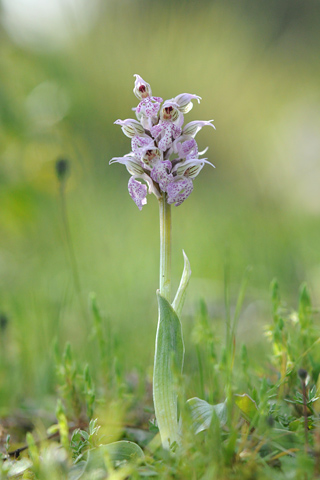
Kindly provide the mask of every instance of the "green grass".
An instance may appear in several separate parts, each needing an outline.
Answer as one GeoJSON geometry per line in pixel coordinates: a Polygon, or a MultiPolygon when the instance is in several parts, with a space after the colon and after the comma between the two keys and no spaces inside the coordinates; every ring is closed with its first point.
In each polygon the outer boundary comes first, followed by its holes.
{"type": "MultiPolygon", "coordinates": [[[[20,467],[25,478],[53,479],[58,478],[116,478],[152,478],[229,478],[288,479],[294,471],[298,478],[315,478],[319,471],[319,374],[320,370],[319,341],[319,330],[314,321],[318,314],[312,307],[308,290],[304,284],[300,291],[298,311],[289,308],[281,301],[278,283],[274,281],[271,288],[270,324],[265,328],[266,335],[261,342],[259,354],[244,343],[239,343],[236,327],[237,310],[230,318],[229,333],[226,337],[218,325],[213,324],[205,304],[201,302],[197,316],[190,321],[192,330],[187,343],[187,360],[184,374],[179,383],[178,393],[182,419],[182,445],[172,453],[162,449],[156,426],[150,422],[154,414],[150,395],[151,379],[146,371],[133,369],[125,372],[118,352],[116,339],[109,329],[109,322],[102,316],[95,298],[90,299],[94,318],[90,339],[94,344],[97,357],[82,365],[69,343],[61,353],[57,343],[54,348],[55,383],[59,400],[56,412],[57,424],[50,426],[50,409],[46,420],[38,411],[26,410],[24,415],[34,422],[33,435],[27,434],[28,449],[14,461],[13,452],[24,444],[21,424],[18,444],[17,433],[12,436],[3,454],[2,477],[13,475],[20,467]],[[200,397],[208,403],[203,405],[225,402],[223,417],[214,415],[206,421],[198,411],[196,422],[185,400],[190,397],[200,397]],[[134,441],[144,450],[134,450],[131,444],[120,443],[105,447],[118,440],[134,441]],[[76,477],[77,472],[82,472],[82,477],[76,477]]],[[[21,412],[15,419],[15,428],[24,420],[21,412]]],[[[243,294],[240,290],[238,306],[242,303],[243,294]]]]}

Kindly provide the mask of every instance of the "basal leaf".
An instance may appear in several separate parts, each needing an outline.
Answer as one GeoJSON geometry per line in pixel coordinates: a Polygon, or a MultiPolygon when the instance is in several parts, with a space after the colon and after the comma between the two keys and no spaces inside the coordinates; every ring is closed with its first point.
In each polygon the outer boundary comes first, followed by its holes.
{"type": "Polygon", "coordinates": [[[16,477],[21,475],[28,469],[32,466],[32,462],[29,459],[25,458],[20,459],[22,460],[13,461],[9,460],[7,465],[6,465],[8,468],[7,473],[7,477],[9,478],[16,477]]]}
{"type": "Polygon", "coordinates": [[[201,399],[195,397],[188,400],[187,403],[190,407],[193,424],[194,429],[196,434],[200,432],[209,428],[214,414],[215,413],[219,420],[221,425],[225,424],[227,420],[227,413],[226,406],[225,402],[216,405],[212,405],[201,399]]]}
{"type": "Polygon", "coordinates": [[[101,449],[107,452],[113,462],[120,461],[135,461],[139,459],[144,459],[144,454],[142,450],[139,445],[133,442],[122,440],[124,441],[119,441],[112,443],[99,447],[101,449]]]}
{"type": "Polygon", "coordinates": [[[155,412],[163,446],[168,449],[173,442],[179,442],[179,431],[177,413],[177,408],[176,375],[182,372],[184,353],[184,348],[181,325],[179,318],[169,302],[158,293],[158,325],[156,337],[156,343],[153,380],[153,391],[155,412]]]}

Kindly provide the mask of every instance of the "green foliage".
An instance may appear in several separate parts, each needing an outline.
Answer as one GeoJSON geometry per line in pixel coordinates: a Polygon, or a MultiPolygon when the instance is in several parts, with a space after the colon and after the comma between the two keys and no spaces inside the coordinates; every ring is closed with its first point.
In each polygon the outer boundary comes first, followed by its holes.
{"type": "Polygon", "coordinates": [[[79,422],[86,417],[90,420],[93,416],[96,396],[94,384],[90,372],[89,366],[86,364],[83,370],[74,359],[70,343],[67,343],[64,351],[62,357],[60,357],[57,347],[55,348],[56,366],[57,377],[59,388],[59,393],[65,404],[68,411],[69,416],[79,422]]]}
{"type": "Polygon", "coordinates": [[[177,376],[181,376],[184,358],[184,347],[180,321],[176,313],[167,300],[158,293],[158,307],[159,315],[155,349],[153,393],[156,418],[162,436],[161,441],[167,448],[175,442],[179,441],[178,412],[176,380],[177,376]]]}
{"type": "Polygon", "coordinates": [[[95,448],[98,444],[100,439],[98,436],[98,434],[100,427],[97,423],[97,419],[95,419],[90,421],[88,428],[88,431],[79,429],[75,429],[72,434],[70,443],[70,447],[72,451],[72,456],[75,464],[82,460],[85,452],[90,449],[95,448]]]}
{"type": "MultiPolygon", "coordinates": [[[[52,440],[36,441],[35,434],[27,434],[28,455],[18,460],[12,459],[7,439],[7,456],[3,457],[1,479],[17,476],[46,480],[65,478],[72,480],[97,478],[126,479],[154,478],[190,480],[194,478],[223,480],[264,479],[287,480],[293,473],[309,480],[315,478],[319,469],[318,453],[320,448],[319,399],[319,381],[317,376],[318,349],[316,348],[319,330],[314,320],[314,312],[306,287],[302,287],[298,312],[289,310],[281,301],[278,283],[273,282],[271,291],[273,323],[267,329],[273,352],[268,361],[273,363],[270,368],[265,357],[263,365],[254,365],[250,348],[246,346],[231,350],[217,341],[217,332],[204,302],[202,300],[192,335],[195,359],[200,346],[203,383],[205,392],[217,387],[216,396],[222,400],[229,391],[230,397],[216,405],[195,397],[189,400],[185,406],[179,402],[181,416],[180,431],[180,446],[173,444],[171,450],[162,449],[158,430],[153,423],[143,428],[122,425],[121,440],[109,442],[97,418],[80,428],[74,428],[73,398],[76,393],[83,410],[89,408],[93,398],[100,404],[102,392],[93,394],[91,377],[88,368],[80,369],[69,344],[61,357],[57,353],[59,377],[68,387],[59,391],[67,408],[59,400],[56,413],[58,423],[49,429],[51,436],[58,433],[59,445],[52,440]],[[226,389],[226,381],[232,381],[231,390],[226,389]],[[283,373],[283,352],[287,362],[283,373]],[[215,366],[216,372],[212,377],[211,370],[215,366]],[[304,341],[300,338],[304,331],[304,341]],[[220,377],[217,383],[214,376],[220,377]],[[234,360],[230,362],[230,354],[234,360]]],[[[177,334],[176,315],[168,303],[160,297],[159,308],[164,310],[163,319],[168,317],[177,334]]],[[[186,395],[180,387],[179,394],[186,395]]],[[[181,368],[181,356],[177,368],[181,368]]],[[[169,353],[167,359],[174,360],[169,353]]]]}
{"type": "Polygon", "coordinates": [[[94,323],[93,326],[92,339],[96,340],[98,344],[100,359],[99,371],[101,372],[102,379],[106,384],[109,393],[111,393],[114,388],[119,388],[119,379],[117,375],[116,360],[116,354],[115,341],[110,320],[110,319],[103,317],[97,301],[96,294],[92,292],[89,296],[89,301],[94,323]]]}
{"type": "Polygon", "coordinates": [[[189,408],[190,406],[192,423],[194,428],[195,434],[205,430],[209,429],[213,419],[214,414],[216,414],[219,420],[221,425],[225,424],[227,419],[226,404],[224,403],[213,405],[208,404],[207,402],[198,398],[192,398],[187,401],[189,408]]]}

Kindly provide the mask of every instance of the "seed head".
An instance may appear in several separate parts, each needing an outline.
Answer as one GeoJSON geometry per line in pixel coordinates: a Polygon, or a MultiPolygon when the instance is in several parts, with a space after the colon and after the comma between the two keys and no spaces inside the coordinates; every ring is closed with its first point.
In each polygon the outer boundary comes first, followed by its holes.
{"type": "Polygon", "coordinates": [[[64,158],[59,158],[58,160],[57,158],[55,165],[56,173],[57,177],[60,182],[64,181],[67,177],[70,171],[70,165],[69,160],[68,160],[64,158]]]}

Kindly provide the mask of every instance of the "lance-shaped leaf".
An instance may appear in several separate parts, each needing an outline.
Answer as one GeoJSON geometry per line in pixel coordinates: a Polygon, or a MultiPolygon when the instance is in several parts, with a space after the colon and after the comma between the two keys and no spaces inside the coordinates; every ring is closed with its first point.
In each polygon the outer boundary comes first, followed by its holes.
{"type": "Polygon", "coordinates": [[[191,412],[191,417],[193,422],[193,426],[196,434],[200,432],[209,428],[214,414],[218,417],[221,425],[225,424],[227,420],[227,411],[225,402],[220,404],[212,405],[201,399],[195,397],[188,400],[187,403],[190,408],[191,412]]]}
{"type": "Polygon", "coordinates": [[[184,267],[181,279],[176,295],[172,304],[173,309],[174,309],[178,316],[179,317],[181,316],[182,310],[185,300],[187,286],[188,286],[191,275],[191,270],[190,263],[187,256],[183,250],[184,263],[184,267]]]}
{"type": "Polygon", "coordinates": [[[168,301],[157,292],[158,302],[158,325],[157,329],[153,381],[153,395],[156,417],[161,437],[162,444],[165,449],[169,449],[171,445],[175,442],[179,443],[180,439],[178,420],[177,405],[176,376],[182,372],[184,352],[181,323],[176,313],[168,301]]]}

